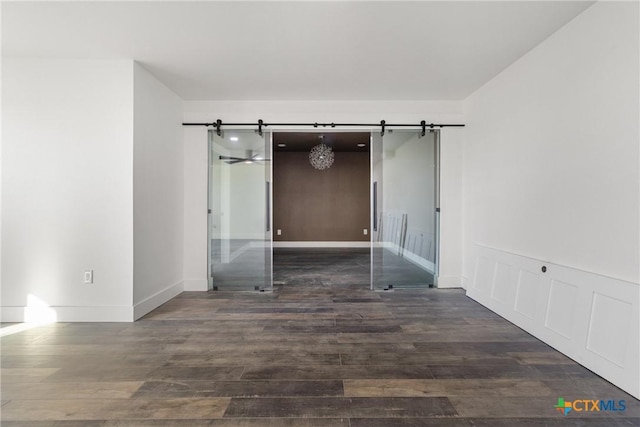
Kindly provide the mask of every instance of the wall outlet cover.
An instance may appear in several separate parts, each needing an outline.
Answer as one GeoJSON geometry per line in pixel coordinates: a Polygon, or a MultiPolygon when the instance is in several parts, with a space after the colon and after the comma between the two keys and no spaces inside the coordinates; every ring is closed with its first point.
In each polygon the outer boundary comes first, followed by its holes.
{"type": "Polygon", "coordinates": [[[93,282],[93,270],[88,270],[84,272],[84,283],[87,284],[92,284],[93,282]]]}

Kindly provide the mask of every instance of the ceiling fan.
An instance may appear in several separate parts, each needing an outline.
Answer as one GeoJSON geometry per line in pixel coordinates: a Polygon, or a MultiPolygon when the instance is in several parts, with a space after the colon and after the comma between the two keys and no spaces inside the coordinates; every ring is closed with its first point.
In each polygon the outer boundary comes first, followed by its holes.
{"type": "Polygon", "coordinates": [[[224,156],[220,155],[218,159],[223,160],[228,164],[234,164],[241,163],[250,164],[258,162],[270,161],[270,159],[261,158],[259,154],[253,154],[253,150],[245,150],[245,156],[244,158],[229,156],[224,156]]]}

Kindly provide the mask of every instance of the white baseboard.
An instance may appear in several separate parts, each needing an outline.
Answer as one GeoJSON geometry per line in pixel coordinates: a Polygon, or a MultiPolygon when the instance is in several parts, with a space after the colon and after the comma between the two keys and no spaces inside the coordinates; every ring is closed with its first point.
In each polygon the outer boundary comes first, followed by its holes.
{"type": "Polygon", "coordinates": [[[133,318],[136,320],[147,314],[161,305],[165,303],[179,294],[184,291],[184,282],[181,281],[162,290],[146,298],[133,306],[133,318]]]}
{"type": "Polygon", "coordinates": [[[375,245],[379,247],[383,247],[387,249],[395,254],[402,253],[402,257],[407,260],[411,262],[421,268],[431,273],[435,273],[435,264],[432,262],[406,249],[401,250],[400,246],[392,242],[380,242],[375,245]]]}
{"type": "Polygon", "coordinates": [[[2,306],[0,312],[0,320],[5,323],[21,323],[25,322],[26,318],[25,311],[27,307],[6,306],[2,306]]]}
{"type": "Polygon", "coordinates": [[[184,291],[208,291],[208,284],[207,279],[185,279],[183,283],[184,283],[184,291]]]}
{"type": "Polygon", "coordinates": [[[463,288],[462,276],[438,276],[438,280],[437,287],[440,288],[463,288]]]}
{"type": "Polygon", "coordinates": [[[640,284],[617,279],[476,244],[473,248],[475,268],[467,290],[467,295],[493,311],[634,396],[640,399],[640,284]]]}
{"type": "MultiPolygon", "coordinates": [[[[122,306],[81,306],[77,307],[67,306],[52,306],[47,308],[47,311],[52,314],[53,322],[131,322],[134,320],[132,307],[122,306]]],[[[22,323],[27,321],[29,307],[1,307],[1,321],[7,323],[22,323]]]]}
{"type": "MultiPolygon", "coordinates": [[[[182,281],[155,294],[132,306],[59,306],[41,307],[36,310],[42,311],[41,316],[35,313],[35,317],[41,317],[48,322],[133,322],[176,296],[183,291],[184,285],[182,281]]],[[[8,307],[1,307],[0,316],[1,321],[7,323],[21,323],[30,321],[33,316],[34,308],[23,306],[12,306],[8,307]]],[[[204,282],[206,291],[206,279],[204,282]]]]}
{"type": "Polygon", "coordinates": [[[367,241],[281,241],[275,242],[274,240],[273,245],[274,248],[368,248],[371,246],[371,242],[367,241]]]}
{"type": "Polygon", "coordinates": [[[435,273],[435,264],[411,252],[405,250],[403,254],[403,258],[409,261],[423,269],[431,273],[435,273]]]}
{"type": "Polygon", "coordinates": [[[464,275],[462,276],[461,277],[461,284],[463,289],[467,290],[469,286],[470,281],[468,277],[464,275]]]}

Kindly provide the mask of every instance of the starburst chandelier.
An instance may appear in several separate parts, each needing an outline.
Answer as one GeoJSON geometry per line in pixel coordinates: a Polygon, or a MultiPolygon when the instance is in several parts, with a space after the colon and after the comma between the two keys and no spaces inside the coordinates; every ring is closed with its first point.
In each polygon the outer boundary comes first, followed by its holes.
{"type": "Polygon", "coordinates": [[[309,156],[309,160],[311,164],[315,169],[322,170],[328,169],[333,164],[334,160],[334,154],[331,148],[323,143],[321,143],[313,147],[310,152],[309,156]]]}

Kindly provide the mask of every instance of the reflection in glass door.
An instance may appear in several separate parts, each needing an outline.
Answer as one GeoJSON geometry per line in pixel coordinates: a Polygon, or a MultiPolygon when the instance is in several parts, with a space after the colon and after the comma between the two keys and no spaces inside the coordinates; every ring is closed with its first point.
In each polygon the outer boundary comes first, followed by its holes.
{"type": "Polygon", "coordinates": [[[408,287],[430,287],[437,285],[438,263],[437,257],[438,249],[438,159],[439,135],[437,131],[428,132],[423,137],[420,131],[394,131],[387,131],[383,137],[377,132],[372,133],[371,155],[372,185],[372,219],[371,284],[373,290],[408,287]]]}
{"type": "Polygon", "coordinates": [[[220,135],[210,129],[209,134],[209,195],[208,200],[209,290],[272,290],[271,187],[271,133],[265,133],[261,136],[255,130],[226,130],[220,135]]]}

